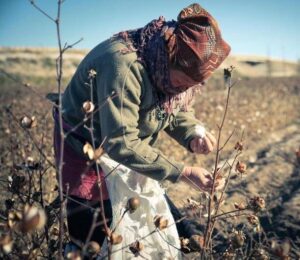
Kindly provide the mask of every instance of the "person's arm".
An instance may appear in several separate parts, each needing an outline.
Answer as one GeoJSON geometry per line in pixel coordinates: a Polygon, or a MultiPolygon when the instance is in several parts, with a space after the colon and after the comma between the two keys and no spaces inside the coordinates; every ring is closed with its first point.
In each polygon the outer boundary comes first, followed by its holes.
{"type": "Polygon", "coordinates": [[[110,68],[98,73],[96,78],[99,103],[103,103],[103,98],[109,96],[114,91],[118,96],[108,100],[106,105],[99,111],[100,119],[101,139],[107,138],[104,144],[104,149],[111,158],[120,163],[135,171],[157,180],[162,180],[166,179],[173,182],[177,181],[184,168],[184,164],[171,161],[162,154],[153,149],[150,145],[142,141],[139,137],[138,121],[139,119],[139,110],[141,99],[143,82],[140,72],[143,69],[139,63],[134,63],[129,66],[124,66],[126,69],[114,65],[110,68]]]}
{"type": "Polygon", "coordinates": [[[198,120],[195,116],[194,110],[192,106],[190,106],[187,111],[179,111],[173,120],[170,124],[165,130],[167,134],[171,136],[174,139],[180,144],[191,152],[193,152],[190,147],[190,143],[194,138],[199,137],[203,137],[205,134],[205,129],[202,122],[198,120]]]}

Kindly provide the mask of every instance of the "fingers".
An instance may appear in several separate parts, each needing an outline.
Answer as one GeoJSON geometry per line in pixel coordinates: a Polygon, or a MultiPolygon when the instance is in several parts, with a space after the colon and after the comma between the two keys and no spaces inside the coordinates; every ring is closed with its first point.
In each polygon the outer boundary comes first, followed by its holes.
{"type": "Polygon", "coordinates": [[[204,138],[204,142],[205,146],[204,153],[207,154],[213,151],[213,145],[208,136],[205,136],[204,138]]]}
{"type": "Polygon", "coordinates": [[[213,147],[215,147],[217,142],[216,141],[215,137],[210,133],[208,132],[206,132],[206,137],[208,137],[213,147]]]}
{"type": "Polygon", "coordinates": [[[196,153],[201,153],[199,152],[201,148],[200,145],[201,147],[201,145],[198,140],[200,139],[196,138],[192,140],[190,146],[191,150],[196,153]]]}
{"type": "Polygon", "coordinates": [[[196,142],[196,148],[198,153],[204,153],[205,151],[205,144],[203,138],[198,138],[196,142]]]}
{"type": "Polygon", "coordinates": [[[223,178],[216,178],[214,183],[213,175],[210,172],[203,168],[199,167],[185,167],[189,170],[185,170],[189,173],[187,174],[183,173],[182,176],[183,176],[181,179],[192,187],[195,188],[197,187],[206,192],[210,192],[213,186],[214,186],[214,191],[220,190],[224,188],[225,183],[225,179],[223,178]]]}
{"type": "Polygon", "coordinates": [[[204,174],[205,178],[209,179],[211,182],[213,179],[213,177],[211,173],[208,172],[204,174]]]}
{"type": "Polygon", "coordinates": [[[200,153],[200,154],[205,152],[205,146],[206,148],[203,138],[197,138],[199,137],[195,138],[191,141],[190,147],[192,151],[196,153],[200,153]]]}
{"type": "Polygon", "coordinates": [[[218,180],[218,185],[216,185],[216,190],[222,190],[224,187],[226,182],[224,178],[222,178],[218,180]]]}
{"type": "MultiPolygon", "coordinates": [[[[202,181],[204,188],[203,186],[203,190],[208,191],[210,191],[212,189],[213,183],[213,178],[212,174],[207,171],[208,172],[203,173],[204,177],[204,180],[202,181]]],[[[219,178],[217,177],[214,184],[214,189],[215,191],[222,190],[224,188],[225,184],[226,183],[225,178],[219,177],[219,178]]]]}
{"type": "Polygon", "coordinates": [[[191,141],[190,147],[193,152],[201,154],[206,154],[212,151],[212,145],[207,137],[203,137],[205,138],[196,138],[191,141]]]}
{"type": "Polygon", "coordinates": [[[192,140],[190,144],[190,147],[193,152],[201,154],[207,154],[213,151],[213,150],[216,145],[216,140],[213,135],[208,132],[207,131],[204,137],[197,137],[192,140]]]}

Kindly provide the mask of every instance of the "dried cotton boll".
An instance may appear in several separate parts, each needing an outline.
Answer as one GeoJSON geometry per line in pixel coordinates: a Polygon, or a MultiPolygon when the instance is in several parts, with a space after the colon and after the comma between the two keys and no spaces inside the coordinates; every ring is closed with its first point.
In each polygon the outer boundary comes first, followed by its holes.
{"type": "Polygon", "coordinates": [[[71,260],[81,260],[82,258],[81,259],[81,255],[80,251],[76,250],[78,251],[73,251],[68,253],[66,257],[66,259],[71,260]]]}
{"type": "Polygon", "coordinates": [[[201,251],[204,245],[204,238],[202,236],[198,235],[192,235],[189,240],[189,247],[193,250],[197,251],[201,251]]]}
{"type": "Polygon", "coordinates": [[[92,159],[96,160],[100,158],[104,153],[104,149],[100,146],[100,147],[94,150],[94,158],[92,159]]]}
{"type": "Polygon", "coordinates": [[[94,257],[98,254],[99,254],[101,249],[100,245],[96,242],[94,241],[90,241],[87,246],[87,251],[89,255],[89,256],[94,257]]]}
{"type": "Polygon", "coordinates": [[[26,159],[27,164],[31,164],[34,163],[34,158],[30,156],[29,155],[26,159]]]}
{"type": "Polygon", "coordinates": [[[94,150],[92,146],[87,142],[86,143],[83,147],[83,150],[84,154],[87,154],[90,160],[93,160],[94,156],[94,150]]]}
{"type": "Polygon", "coordinates": [[[88,114],[93,112],[95,108],[95,106],[92,102],[88,101],[84,102],[82,107],[84,112],[88,114]]]}
{"type": "Polygon", "coordinates": [[[247,218],[248,222],[253,226],[255,227],[259,226],[259,218],[257,216],[253,215],[249,215],[247,218]]]}
{"type": "Polygon", "coordinates": [[[140,253],[144,248],[144,245],[139,241],[137,241],[133,243],[129,246],[129,250],[133,253],[135,257],[138,257],[140,253]]]}
{"type": "Polygon", "coordinates": [[[270,258],[265,250],[261,248],[256,248],[258,249],[254,249],[253,251],[250,259],[253,260],[269,260],[270,258]]]}
{"type": "Polygon", "coordinates": [[[13,245],[13,241],[10,235],[8,234],[4,234],[0,236],[0,247],[3,251],[5,254],[9,254],[12,250],[13,245]]]}
{"type": "Polygon", "coordinates": [[[191,252],[191,248],[189,246],[189,240],[188,238],[180,237],[180,243],[181,251],[185,254],[187,254],[191,252]]]}
{"type": "Polygon", "coordinates": [[[200,202],[197,201],[191,198],[189,198],[187,199],[187,203],[188,203],[186,207],[187,207],[187,209],[195,210],[203,208],[203,207],[200,202]]]}
{"type": "Polygon", "coordinates": [[[230,250],[231,251],[227,250],[222,254],[222,260],[234,260],[236,255],[234,251],[230,250]]]}
{"type": "Polygon", "coordinates": [[[235,145],[234,149],[240,151],[244,150],[243,149],[243,143],[240,141],[238,141],[235,145]]]}
{"type": "Polygon", "coordinates": [[[121,235],[117,234],[116,235],[113,231],[110,235],[109,239],[110,239],[111,244],[116,245],[121,243],[123,239],[123,237],[121,235]]]}
{"type": "Polygon", "coordinates": [[[97,72],[93,69],[92,69],[88,71],[88,78],[91,79],[95,78],[97,74],[97,72]]]}
{"type": "Polygon", "coordinates": [[[30,118],[26,116],[24,116],[21,120],[21,126],[25,128],[30,128],[31,124],[32,123],[30,118]]]}
{"type": "Polygon", "coordinates": [[[239,161],[238,161],[236,165],[236,171],[243,174],[244,173],[246,172],[247,166],[246,164],[239,161]]]}
{"type": "Polygon", "coordinates": [[[226,85],[227,83],[228,87],[231,87],[231,83],[232,73],[234,69],[234,68],[235,67],[231,66],[228,68],[224,68],[224,80],[226,85]]]}
{"type": "Polygon", "coordinates": [[[127,202],[126,209],[127,210],[131,213],[135,212],[139,207],[140,206],[140,202],[139,198],[135,197],[130,198],[127,202]]]}
{"type": "Polygon", "coordinates": [[[248,207],[242,202],[238,203],[234,203],[234,205],[235,209],[240,210],[244,210],[248,207]]]}
{"type": "Polygon", "coordinates": [[[239,231],[234,231],[231,238],[231,244],[234,249],[236,249],[240,248],[244,245],[245,241],[245,234],[241,230],[239,231]]]}
{"type": "Polygon", "coordinates": [[[10,229],[18,228],[18,226],[20,222],[22,219],[22,214],[18,212],[15,211],[11,212],[13,211],[9,212],[8,216],[8,220],[7,224],[10,229]]]}
{"type": "Polygon", "coordinates": [[[290,259],[289,256],[291,249],[291,244],[289,240],[285,239],[285,240],[281,242],[274,240],[271,241],[271,249],[274,255],[278,256],[281,259],[287,260],[290,259]]]}
{"type": "Polygon", "coordinates": [[[252,198],[251,198],[248,204],[249,208],[254,211],[256,212],[263,211],[261,210],[265,209],[266,204],[264,199],[261,197],[257,197],[259,196],[252,198]]]}
{"type": "Polygon", "coordinates": [[[87,155],[90,160],[96,160],[100,158],[104,153],[104,149],[100,146],[100,147],[94,150],[92,146],[92,145],[87,142],[86,143],[83,147],[83,150],[84,154],[88,154],[87,155]]]}
{"type": "Polygon", "coordinates": [[[32,116],[31,119],[32,123],[31,124],[31,128],[33,128],[37,126],[37,121],[35,116],[32,116]]]}
{"type": "Polygon", "coordinates": [[[168,220],[162,217],[163,216],[158,216],[158,215],[154,217],[154,223],[157,229],[158,228],[160,230],[162,230],[166,228],[167,228],[168,224],[168,220]]]}
{"type": "Polygon", "coordinates": [[[181,237],[180,240],[180,242],[181,248],[188,249],[189,241],[189,240],[190,239],[186,238],[181,237]]]}
{"type": "Polygon", "coordinates": [[[30,118],[26,116],[22,117],[24,118],[21,118],[20,122],[22,127],[25,128],[29,129],[35,127],[37,125],[37,121],[35,117],[33,116],[30,118]]]}
{"type": "Polygon", "coordinates": [[[30,232],[34,230],[38,230],[44,227],[44,226],[46,222],[46,216],[44,210],[38,208],[34,206],[29,206],[31,205],[26,204],[23,211],[21,225],[20,227],[22,232],[30,232]]]}
{"type": "Polygon", "coordinates": [[[53,227],[52,231],[51,232],[52,235],[55,236],[59,236],[59,228],[57,227],[53,227]]]}

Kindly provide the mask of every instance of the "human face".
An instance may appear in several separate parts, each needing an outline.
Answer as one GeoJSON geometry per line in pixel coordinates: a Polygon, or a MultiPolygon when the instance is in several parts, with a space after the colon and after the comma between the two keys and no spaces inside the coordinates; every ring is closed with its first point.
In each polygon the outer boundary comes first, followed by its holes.
{"type": "Polygon", "coordinates": [[[170,82],[173,87],[179,90],[184,91],[187,89],[196,85],[198,85],[203,84],[199,82],[194,80],[182,71],[174,68],[170,68],[169,70],[170,78],[170,82]]]}

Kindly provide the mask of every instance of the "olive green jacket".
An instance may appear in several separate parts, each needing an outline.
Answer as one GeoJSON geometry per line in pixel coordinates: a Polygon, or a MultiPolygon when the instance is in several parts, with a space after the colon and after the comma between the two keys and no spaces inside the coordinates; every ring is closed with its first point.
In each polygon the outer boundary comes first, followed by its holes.
{"type": "MultiPolygon", "coordinates": [[[[88,74],[91,69],[95,70],[97,74],[93,80],[93,102],[99,110],[94,115],[94,133],[96,145],[100,145],[105,137],[104,149],[111,158],[133,170],[157,180],[167,179],[173,182],[177,180],[183,169],[183,163],[170,160],[154,147],[159,131],[164,130],[181,144],[188,149],[190,140],[196,135],[194,126],[201,123],[194,117],[193,109],[187,112],[176,110],[170,115],[166,114],[157,105],[156,89],[151,84],[145,68],[138,60],[135,52],[124,53],[125,44],[121,41],[116,39],[109,39],[95,47],[85,58],[81,63],[65,91],[62,102],[63,108],[63,117],[65,122],[73,126],[82,121],[84,117],[82,106],[85,101],[91,100],[88,74]]],[[[83,155],[83,141],[69,134],[66,141],[74,150],[83,155]]],[[[87,141],[91,143],[91,135],[85,127],[80,127],[77,132],[87,141]]]]}

